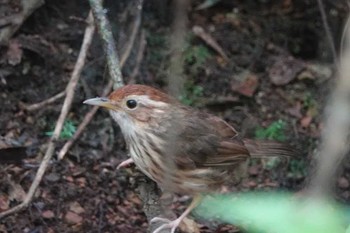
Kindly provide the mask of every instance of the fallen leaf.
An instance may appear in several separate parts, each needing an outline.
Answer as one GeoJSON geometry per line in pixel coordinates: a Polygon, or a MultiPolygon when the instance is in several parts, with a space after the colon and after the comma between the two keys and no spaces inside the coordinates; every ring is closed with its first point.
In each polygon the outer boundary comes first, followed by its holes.
{"type": "Polygon", "coordinates": [[[52,228],[48,228],[47,231],[47,233],[55,233],[55,232],[52,228]]]}
{"type": "Polygon", "coordinates": [[[303,117],[300,122],[302,127],[307,128],[310,124],[313,118],[312,116],[307,115],[303,117]]]}
{"type": "Polygon", "coordinates": [[[10,177],[8,177],[8,180],[7,180],[10,186],[9,195],[9,200],[14,200],[22,202],[25,199],[26,195],[25,191],[23,190],[22,186],[12,181],[10,177]]]}
{"type": "Polygon", "coordinates": [[[68,223],[73,224],[78,224],[82,222],[83,218],[77,214],[73,212],[69,211],[68,211],[65,216],[65,219],[68,223]]]}
{"type": "Polygon", "coordinates": [[[285,56],[279,56],[275,58],[275,62],[274,63],[270,68],[268,72],[269,74],[270,80],[273,84],[278,85],[285,85],[287,84],[297,77],[298,74],[305,68],[305,64],[301,61],[291,56],[287,56],[283,55],[285,56]]]}
{"type": "Polygon", "coordinates": [[[73,212],[77,214],[80,214],[85,212],[85,210],[78,202],[74,202],[70,204],[70,208],[69,209],[73,212]]]}
{"type": "Polygon", "coordinates": [[[293,116],[299,119],[302,118],[301,110],[302,106],[300,102],[298,101],[293,107],[289,108],[286,109],[286,112],[292,116],[293,116]]]}
{"type": "Polygon", "coordinates": [[[41,215],[43,218],[50,219],[55,217],[55,215],[53,211],[49,210],[44,210],[46,211],[43,211],[41,215]]]}
{"type": "Polygon", "coordinates": [[[251,188],[253,188],[257,186],[257,183],[255,181],[251,180],[248,182],[248,186],[251,188]]]}
{"type": "Polygon", "coordinates": [[[82,177],[80,177],[76,179],[76,183],[77,183],[79,187],[83,188],[86,187],[86,178],[82,177]]]}
{"type": "Polygon", "coordinates": [[[5,211],[5,210],[9,209],[9,199],[6,197],[2,195],[0,195],[0,209],[1,211],[5,211]]]}
{"type": "Polygon", "coordinates": [[[256,165],[249,167],[248,171],[249,175],[251,175],[255,176],[259,174],[259,167],[256,165]]]}
{"type": "Polygon", "coordinates": [[[182,230],[180,231],[187,232],[196,233],[200,233],[200,231],[198,227],[196,222],[193,220],[186,217],[187,218],[184,218],[179,227],[182,230]]]}
{"type": "Polygon", "coordinates": [[[7,53],[7,59],[9,64],[14,66],[15,65],[19,64],[21,61],[23,53],[21,46],[21,45],[17,39],[13,39],[9,41],[7,53]]]}
{"type": "Polygon", "coordinates": [[[315,78],[315,74],[309,70],[305,70],[301,72],[300,72],[297,77],[298,80],[305,80],[309,79],[310,80],[314,80],[315,78]]]}
{"type": "Polygon", "coordinates": [[[5,225],[1,224],[0,225],[0,232],[5,232],[3,233],[8,232],[7,229],[7,227],[5,225]]]}
{"type": "Polygon", "coordinates": [[[238,75],[236,79],[235,77],[235,80],[231,82],[231,89],[243,95],[248,97],[252,97],[254,94],[258,86],[258,79],[256,75],[249,72],[250,71],[245,71],[238,75]]]}
{"type": "Polygon", "coordinates": [[[71,182],[71,184],[74,180],[72,176],[67,176],[65,177],[64,177],[66,181],[71,182]]]}

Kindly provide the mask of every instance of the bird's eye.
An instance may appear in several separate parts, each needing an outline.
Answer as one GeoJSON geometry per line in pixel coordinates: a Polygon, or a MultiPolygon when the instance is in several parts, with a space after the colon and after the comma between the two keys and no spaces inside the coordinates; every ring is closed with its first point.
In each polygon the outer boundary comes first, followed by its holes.
{"type": "Polygon", "coordinates": [[[131,100],[127,100],[126,105],[129,109],[133,109],[136,108],[137,104],[136,100],[130,99],[131,100]]]}

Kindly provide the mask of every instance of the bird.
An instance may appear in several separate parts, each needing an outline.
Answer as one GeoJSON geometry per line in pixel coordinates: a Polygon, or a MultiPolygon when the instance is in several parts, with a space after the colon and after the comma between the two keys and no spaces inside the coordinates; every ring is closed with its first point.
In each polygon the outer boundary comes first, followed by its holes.
{"type": "Polygon", "coordinates": [[[121,163],[118,168],[124,167],[133,163],[147,176],[158,184],[163,191],[184,195],[189,195],[193,197],[192,201],[185,211],[177,218],[173,220],[157,217],[150,221],[163,223],[152,233],[158,233],[164,229],[169,229],[173,233],[187,215],[199,204],[205,195],[218,192],[223,185],[238,182],[244,175],[244,170],[250,158],[262,158],[268,156],[295,156],[295,150],[288,145],[278,142],[264,140],[260,141],[241,137],[235,128],[219,117],[183,104],[175,98],[156,88],[146,85],[132,84],[116,89],[107,97],[98,97],[85,100],[83,104],[96,105],[108,109],[111,116],[119,125],[127,145],[130,158],[121,163]]]}

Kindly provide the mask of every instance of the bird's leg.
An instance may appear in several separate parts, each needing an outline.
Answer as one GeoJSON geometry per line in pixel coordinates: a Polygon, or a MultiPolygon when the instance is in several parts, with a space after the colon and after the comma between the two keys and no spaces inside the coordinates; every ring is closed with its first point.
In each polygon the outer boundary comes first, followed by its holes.
{"type": "Polygon", "coordinates": [[[152,232],[154,233],[158,233],[162,231],[164,229],[171,229],[171,233],[175,233],[176,228],[177,228],[185,217],[199,204],[202,199],[202,196],[200,195],[196,195],[193,199],[191,203],[183,213],[176,219],[172,221],[168,219],[164,218],[157,217],[153,218],[150,222],[152,223],[160,221],[165,223],[163,224],[154,231],[152,232]]]}
{"type": "Polygon", "coordinates": [[[130,164],[134,163],[133,159],[131,158],[128,159],[120,163],[117,167],[117,169],[123,168],[129,165],[130,164]]]}

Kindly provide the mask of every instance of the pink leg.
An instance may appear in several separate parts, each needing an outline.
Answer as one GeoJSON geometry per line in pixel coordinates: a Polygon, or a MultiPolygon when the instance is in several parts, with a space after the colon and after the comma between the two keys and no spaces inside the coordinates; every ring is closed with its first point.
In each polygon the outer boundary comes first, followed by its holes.
{"type": "Polygon", "coordinates": [[[158,233],[162,231],[164,229],[171,229],[170,233],[175,233],[176,228],[178,227],[183,219],[199,204],[202,198],[200,195],[198,195],[194,197],[191,203],[185,211],[176,219],[172,221],[169,220],[165,218],[156,217],[151,220],[151,224],[152,223],[159,221],[164,222],[164,224],[157,228],[153,233],[158,233]]]}
{"type": "Polygon", "coordinates": [[[133,158],[130,158],[120,163],[117,167],[117,169],[123,168],[135,162],[131,159],[133,158]]]}

